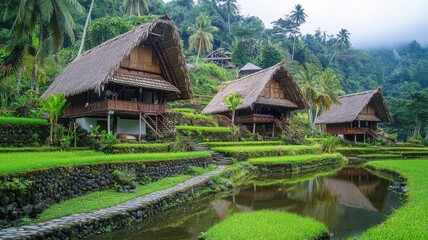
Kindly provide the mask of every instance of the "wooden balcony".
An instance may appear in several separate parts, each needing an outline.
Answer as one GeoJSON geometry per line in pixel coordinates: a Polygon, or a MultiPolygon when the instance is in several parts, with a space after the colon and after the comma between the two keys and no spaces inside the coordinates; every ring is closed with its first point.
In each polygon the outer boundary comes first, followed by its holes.
{"type": "Polygon", "coordinates": [[[106,114],[110,110],[120,113],[138,113],[142,112],[151,115],[162,113],[165,111],[165,104],[151,104],[147,103],[137,102],[118,100],[105,100],[103,101],[95,102],[86,107],[82,104],[78,105],[76,104],[72,104],[64,110],[63,117],[73,117],[95,115],[106,114]]]}
{"type": "Polygon", "coordinates": [[[273,123],[274,121],[274,116],[270,115],[254,114],[253,115],[239,116],[235,117],[235,124],[256,123],[273,123]]]}
{"type": "Polygon", "coordinates": [[[327,127],[327,132],[330,134],[347,134],[352,135],[365,134],[369,134],[370,129],[368,128],[335,128],[327,127]]]}

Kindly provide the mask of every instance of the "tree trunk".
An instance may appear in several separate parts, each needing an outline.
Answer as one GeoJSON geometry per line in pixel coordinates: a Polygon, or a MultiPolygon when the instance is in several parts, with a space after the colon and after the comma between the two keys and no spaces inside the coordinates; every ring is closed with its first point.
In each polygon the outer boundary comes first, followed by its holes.
{"type": "Polygon", "coordinates": [[[232,124],[231,122],[232,128],[234,125],[235,115],[235,111],[237,110],[233,110],[232,113],[232,122],[231,120],[232,124]]]}
{"type": "Polygon", "coordinates": [[[91,18],[91,14],[94,3],[94,0],[92,0],[91,3],[88,13],[84,28],[82,36],[81,42],[78,53],[76,59],[80,56],[83,50],[86,34],[87,29],[91,18]]]}
{"type": "Polygon", "coordinates": [[[308,119],[310,124],[311,132],[312,136],[314,136],[314,132],[313,119],[312,107],[309,107],[308,112],[308,119]]]}
{"type": "Polygon", "coordinates": [[[336,51],[334,51],[334,53],[332,57],[329,62],[328,67],[330,65],[336,54],[336,51]]]}
{"type": "Polygon", "coordinates": [[[49,141],[52,147],[53,143],[53,136],[54,122],[52,118],[50,121],[50,134],[49,141]]]}
{"type": "Polygon", "coordinates": [[[292,60],[294,60],[294,56],[295,46],[295,41],[296,37],[294,34],[293,39],[292,54],[292,60]]]}
{"type": "Polygon", "coordinates": [[[228,24],[229,34],[231,32],[231,28],[230,19],[230,10],[229,8],[228,15],[228,24]]]}
{"type": "Polygon", "coordinates": [[[22,74],[23,68],[21,64],[19,67],[18,73],[17,84],[17,93],[19,96],[20,92],[22,83],[22,74]]]}
{"type": "Polygon", "coordinates": [[[202,50],[202,37],[199,43],[198,50],[198,52],[196,62],[196,66],[198,63],[199,57],[202,50]]]}

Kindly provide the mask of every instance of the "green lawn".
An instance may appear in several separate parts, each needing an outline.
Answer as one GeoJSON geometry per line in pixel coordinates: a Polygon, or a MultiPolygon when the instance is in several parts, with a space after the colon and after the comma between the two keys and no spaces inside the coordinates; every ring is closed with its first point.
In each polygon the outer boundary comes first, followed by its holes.
{"type": "Polygon", "coordinates": [[[380,169],[386,169],[395,171],[407,178],[408,197],[408,201],[383,223],[370,229],[362,235],[361,239],[428,239],[428,180],[427,176],[428,170],[428,160],[407,160],[403,161],[397,160],[387,160],[383,161],[375,161],[367,163],[367,165],[380,169]]]}
{"type": "Polygon", "coordinates": [[[231,132],[231,129],[227,127],[214,127],[196,126],[176,126],[176,129],[180,130],[189,131],[196,131],[213,132],[231,132]]]}
{"type": "Polygon", "coordinates": [[[255,146],[274,145],[280,145],[285,144],[281,141],[246,141],[244,142],[203,142],[202,144],[208,147],[215,147],[234,146],[255,146]]]}
{"type": "Polygon", "coordinates": [[[154,153],[128,154],[106,155],[105,154],[92,151],[76,151],[74,152],[44,152],[22,153],[6,153],[0,154],[0,174],[4,174],[13,173],[60,166],[66,166],[81,165],[111,162],[143,161],[159,161],[181,159],[189,158],[206,157],[210,156],[210,153],[206,152],[188,152],[166,153],[154,153]]]}
{"type": "Polygon", "coordinates": [[[263,210],[263,211],[239,213],[235,213],[235,214],[210,228],[207,232],[201,234],[202,237],[207,240],[263,240],[307,239],[314,239],[320,236],[329,233],[325,225],[311,218],[298,216],[298,215],[286,212],[278,211],[271,211],[263,210]]]}
{"type": "Polygon", "coordinates": [[[28,118],[10,117],[0,117],[0,124],[20,124],[39,125],[47,125],[48,123],[49,122],[45,119],[28,118]]]}
{"type": "Polygon", "coordinates": [[[331,159],[343,158],[343,156],[339,153],[336,153],[332,154],[327,154],[307,155],[285,156],[276,157],[272,157],[252,158],[247,161],[253,164],[260,164],[279,163],[283,163],[304,162],[314,161],[318,160],[331,159]]]}
{"type": "MultiPolygon", "coordinates": [[[[82,196],[67,200],[61,203],[53,204],[35,219],[36,222],[40,222],[73,214],[78,213],[88,212],[105,208],[110,207],[134,198],[146,195],[150,193],[166,189],[174,186],[192,177],[192,175],[179,175],[179,176],[164,178],[155,182],[150,183],[143,185],[137,185],[137,193],[120,193],[112,189],[95,192],[82,196]]],[[[211,165],[206,169],[198,167],[193,167],[192,169],[196,174],[194,175],[201,175],[215,169],[216,165],[211,165]]]]}

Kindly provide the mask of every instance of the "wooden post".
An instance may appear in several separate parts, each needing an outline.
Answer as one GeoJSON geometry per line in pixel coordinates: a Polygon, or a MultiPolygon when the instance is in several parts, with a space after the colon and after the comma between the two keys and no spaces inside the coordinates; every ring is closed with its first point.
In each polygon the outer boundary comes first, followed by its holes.
{"type": "Polygon", "coordinates": [[[142,130],[141,132],[142,124],[142,114],[140,111],[139,116],[139,142],[141,142],[142,138],[141,140],[142,134],[142,130]]]}
{"type": "Polygon", "coordinates": [[[107,132],[110,133],[111,132],[110,119],[110,115],[111,114],[107,113],[107,132]]]}
{"type": "Polygon", "coordinates": [[[355,133],[354,138],[354,143],[358,142],[357,141],[357,135],[355,133]]]}
{"type": "Polygon", "coordinates": [[[364,143],[366,143],[366,134],[364,134],[364,143]]]}
{"type": "Polygon", "coordinates": [[[272,139],[274,137],[275,131],[275,125],[273,122],[272,127],[273,127],[272,132],[272,139]]]}
{"type": "Polygon", "coordinates": [[[252,131],[254,135],[256,131],[256,124],[254,121],[253,126],[253,131],[252,131]]]}

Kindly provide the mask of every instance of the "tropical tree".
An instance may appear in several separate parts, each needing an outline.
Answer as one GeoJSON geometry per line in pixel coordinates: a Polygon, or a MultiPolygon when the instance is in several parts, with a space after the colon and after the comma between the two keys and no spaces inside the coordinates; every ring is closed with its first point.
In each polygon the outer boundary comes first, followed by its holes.
{"type": "Polygon", "coordinates": [[[57,49],[64,43],[64,36],[68,36],[71,42],[74,43],[75,39],[73,29],[75,25],[71,12],[76,11],[80,13],[84,12],[84,9],[77,0],[69,0],[65,1],[53,0],[27,0],[20,2],[15,20],[11,31],[19,40],[28,44],[36,45],[37,51],[34,55],[32,75],[33,85],[36,85],[36,90],[38,81],[43,71],[41,69],[41,62],[46,57],[48,48],[53,42],[53,46],[57,49]],[[33,44],[32,37],[37,25],[38,27],[38,43],[33,44]]]}
{"type": "Polygon", "coordinates": [[[195,25],[188,27],[187,31],[192,35],[189,38],[189,49],[192,51],[197,49],[197,55],[196,64],[197,64],[201,53],[208,52],[212,50],[213,46],[213,33],[219,31],[217,27],[211,25],[211,21],[209,16],[205,13],[201,13],[196,19],[195,25]]]}
{"type": "Polygon", "coordinates": [[[336,44],[342,49],[345,48],[349,48],[351,46],[350,39],[350,35],[351,35],[347,29],[342,28],[339,32],[340,33],[336,34],[337,40],[336,44]]]}
{"type": "Polygon", "coordinates": [[[338,104],[339,100],[338,96],[344,94],[343,88],[341,84],[341,78],[338,74],[337,76],[332,69],[328,68],[321,72],[319,80],[318,85],[319,92],[318,97],[316,100],[316,107],[315,120],[318,116],[318,114],[324,110],[328,110],[332,104],[338,104]]]}
{"type": "MultiPolygon", "coordinates": [[[[297,25],[297,30],[300,26],[300,25],[306,22],[306,18],[307,16],[302,6],[303,5],[297,4],[294,8],[289,16],[289,19],[297,25]]],[[[295,31],[294,31],[293,37],[292,54],[292,59],[294,59],[294,55],[296,38],[296,34],[299,33],[299,30],[295,31]]]]}
{"type": "Polygon", "coordinates": [[[88,26],[91,19],[91,15],[94,3],[94,0],[91,0],[90,8],[89,9],[85,24],[83,31],[82,37],[78,53],[76,58],[78,58],[81,54],[83,50],[84,46],[85,39],[88,26]]]}
{"type": "Polygon", "coordinates": [[[305,68],[297,74],[297,79],[299,83],[301,89],[306,101],[308,104],[308,118],[310,125],[311,129],[311,133],[314,134],[315,130],[313,111],[316,103],[319,97],[319,84],[320,72],[314,65],[310,64],[306,64],[305,68]]]}
{"type": "Polygon", "coordinates": [[[223,100],[226,105],[228,109],[228,110],[232,111],[232,126],[234,125],[235,115],[236,108],[240,105],[238,104],[240,104],[244,103],[240,100],[245,97],[242,95],[240,95],[235,92],[234,92],[227,97],[223,97],[225,98],[223,100]]]}
{"type": "Polygon", "coordinates": [[[123,0],[122,4],[120,8],[122,12],[128,15],[135,15],[139,16],[147,14],[149,11],[149,6],[153,5],[154,4],[154,0],[123,0]]]}
{"type": "Polygon", "coordinates": [[[238,12],[238,5],[236,0],[222,0],[223,4],[222,7],[226,10],[228,25],[229,34],[231,31],[231,15],[238,12]]]}
{"type": "Polygon", "coordinates": [[[48,112],[49,116],[50,130],[50,135],[49,140],[52,145],[54,144],[54,130],[55,128],[56,130],[58,117],[62,114],[62,112],[67,105],[67,101],[65,97],[62,93],[60,93],[56,95],[50,95],[47,99],[43,98],[41,98],[42,107],[42,111],[44,111],[48,112]]]}

